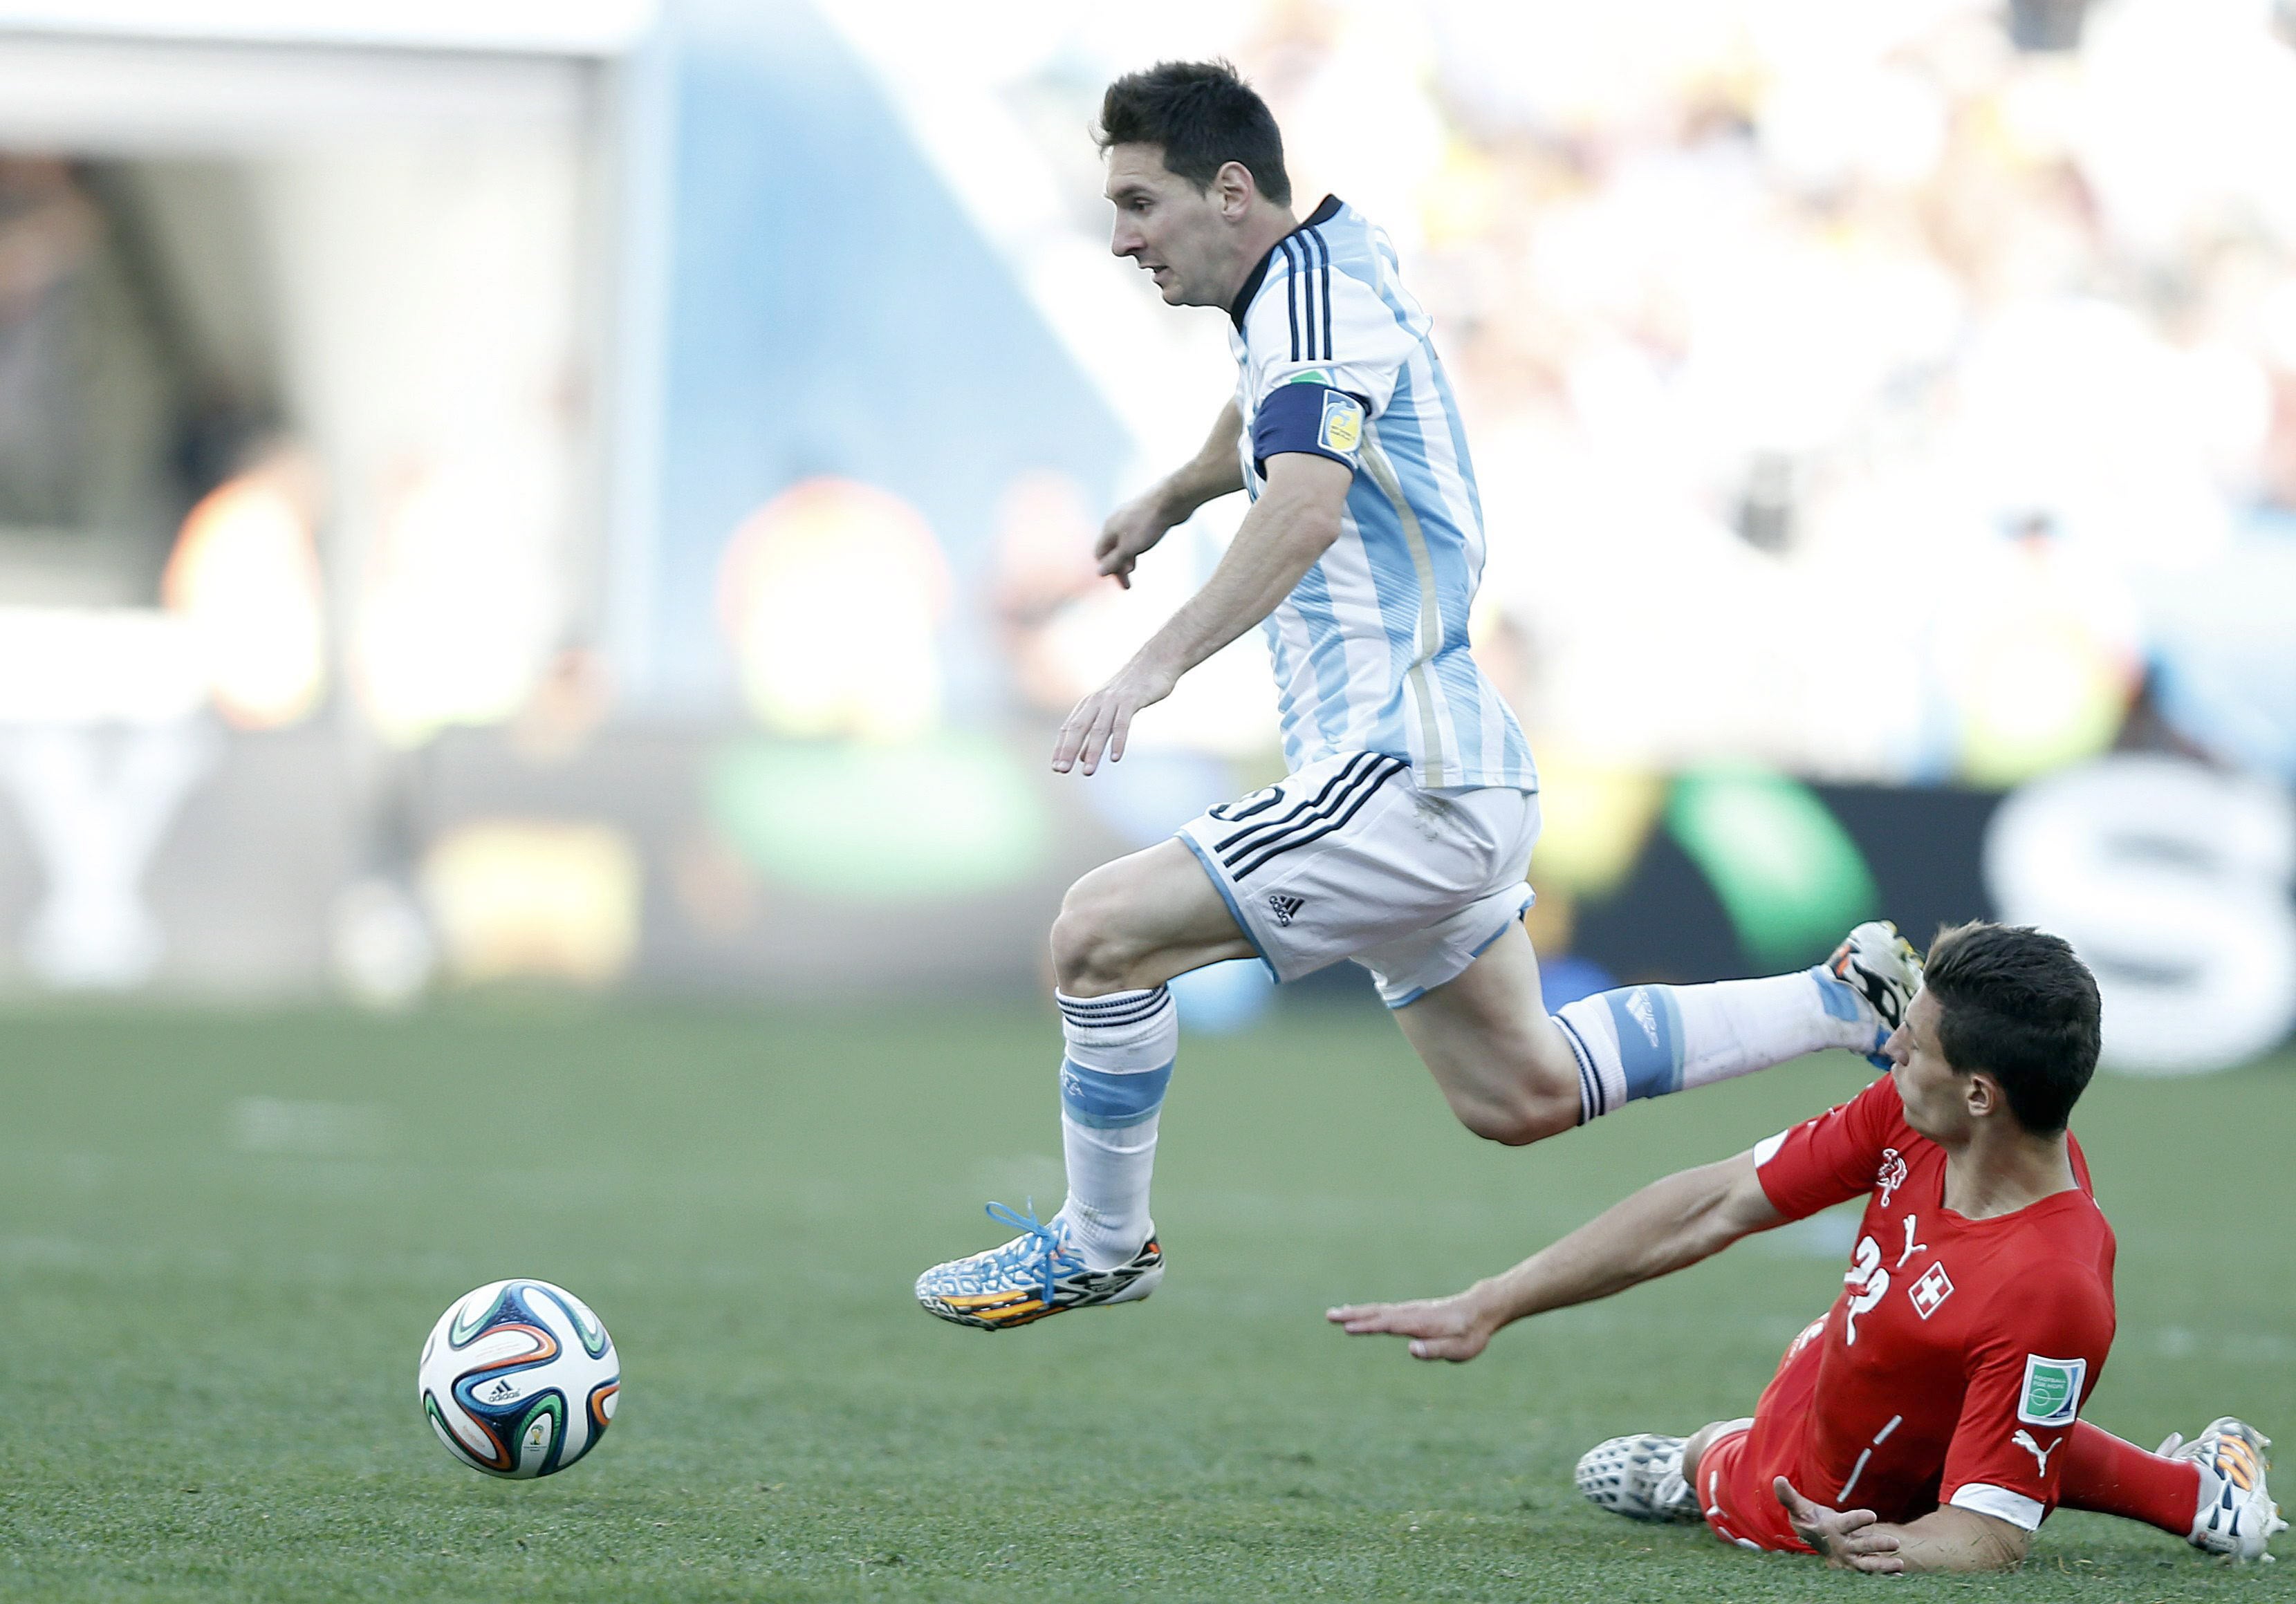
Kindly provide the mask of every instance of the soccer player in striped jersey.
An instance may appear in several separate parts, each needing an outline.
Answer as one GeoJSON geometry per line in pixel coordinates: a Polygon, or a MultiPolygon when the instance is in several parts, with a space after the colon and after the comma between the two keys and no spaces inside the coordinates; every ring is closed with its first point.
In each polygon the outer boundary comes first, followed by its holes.
{"type": "Polygon", "coordinates": [[[1062,773],[1121,759],[1131,718],[1170,692],[1180,676],[1257,624],[1271,645],[1288,779],[1191,821],[1170,840],[1093,871],[1070,888],[1051,936],[1066,1049],[1060,1076],[1068,1199],[1049,1222],[991,1204],[1014,1240],[924,1272],[915,1289],[925,1309],[955,1322],[998,1330],[1065,1310],[1145,1297],[1164,1272],[1147,1200],[1160,1107],[1177,1053],[1177,1019],[1166,981],[1212,962],[1258,957],[1283,982],[1347,958],[1365,966],[1459,1118],[1480,1136],[1527,1144],[1643,1098],[1702,1084],[1831,1046],[1871,1053],[1897,1025],[1919,978],[1911,951],[1885,923],[1858,926],[1828,964],[1798,974],[1700,986],[1635,986],[1547,1011],[1521,917],[1533,899],[1524,872],[1539,830],[1538,778],[1520,724],[1471,653],[1467,626],[1486,540],[1465,429],[1422,307],[1402,283],[1395,249],[1373,222],[1334,197],[1295,215],[1277,127],[1264,102],[1224,63],[1165,63],[1111,85],[1101,112],[1114,252],[1149,273],[1168,305],[1220,309],[1229,319],[1239,382],[1197,455],[1109,519],[1097,544],[1100,570],[1124,585],[1140,557],[1206,502],[1243,489],[1252,504],[1216,572],[1110,682],[1079,701],[1058,735],[1052,766],[1062,773]]]}

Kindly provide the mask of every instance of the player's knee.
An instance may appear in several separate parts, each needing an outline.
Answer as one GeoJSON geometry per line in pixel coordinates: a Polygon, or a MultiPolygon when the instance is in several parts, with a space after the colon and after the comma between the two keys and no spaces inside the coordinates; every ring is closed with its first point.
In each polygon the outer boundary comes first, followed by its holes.
{"type": "Polygon", "coordinates": [[[1682,1474],[1694,1489],[1699,1484],[1699,1471],[1705,1454],[1717,1442],[1730,1435],[1750,1429],[1755,1422],[1751,1416],[1710,1422],[1695,1432],[1685,1442],[1682,1474]]]}
{"type": "Polygon", "coordinates": [[[1079,996],[1127,988],[1130,970],[1138,957],[1137,943],[1129,938],[1122,918],[1120,900],[1095,882],[1098,875],[1087,875],[1070,888],[1050,934],[1056,981],[1062,991],[1079,996]]]}
{"type": "Polygon", "coordinates": [[[1710,1423],[1693,1434],[1685,1444],[1681,1474],[1693,1487],[1697,1485],[1699,1467],[1704,1454],[1727,1423],[1717,1421],[1710,1423]]]}
{"type": "Polygon", "coordinates": [[[1571,1128],[1578,1123],[1579,1111],[1575,1096],[1566,1101],[1536,1082],[1528,1082],[1502,1093],[1487,1093],[1455,1108],[1464,1125],[1477,1136],[1507,1146],[1525,1146],[1571,1128]]]}
{"type": "Polygon", "coordinates": [[[1461,1115],[1463,1122],[1473,1134],[1499,1144],[1513,1147],[1529,1145],[1570,1127],[1569,1123],[1558,1124],[1538,1112],[1496,1108],[1476,1109],[1461,1115]]]}
{"type": "Polygon", "coordinates": [[[1575,1078],[1565,1085],[1544,1071],[1532,1054],[1522,1053],[1504,1082],[1483,1081],[1469,1095],[1455,1100],[1454,1108],[1463,1124],[1477,1136],[1507,1146],[1527,1145],[1575,1127],[1581,1113],[1575,1078]]]}
{"type": "Polygon", "coordinates": [[[1538,1139],[1527,1125],[1511,1117],[1504,1109],[1479,1108],[1458,1111],[1462,1123],[1471,1133],[1483,1139],[1508,1146],[1526,1145],[1538,1139]]]}

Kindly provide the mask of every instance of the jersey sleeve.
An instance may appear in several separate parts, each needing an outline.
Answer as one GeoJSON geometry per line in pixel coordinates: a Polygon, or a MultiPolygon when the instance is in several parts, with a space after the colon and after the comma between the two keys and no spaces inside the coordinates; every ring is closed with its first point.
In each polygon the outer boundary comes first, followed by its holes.
{"type": "Polygon", "coordinates": [[[1790,1221],[1872,1191],[1894,1138],[1903,1131],[1902,1105],[1892,1081],[1884,1076],[1850,1101],[1759,1143],[1753,1150],[1759,1181],[1773,1206],[1790,1221]]]}
{"type": "Polygon", "coordinates": [[[1971,1340],[1963,1409],[1947,1454],[1939,1491],[1941,1502],[2000,1518],[2031,1532],[2059,1499],[2063,1445],[2111,1349],[2114,1323],[2111,1296],[2094,1272],[2076,1264],[2045,1260],[2027,1266],[2001,1287],[1971,1340]]]}
{"type": "Polygon", "coordinates": [[[1333,269],[1308,236],[1294,235],[1279,247],[1280,271],[1272,270],[1244,319],[1245,390],[1251,406],[1248,430],[1255,464],[1285,452],[1306,452],[1357,466],[1364,424],[1385,410],[1417,342],[1374,289],[1349,274],[1333,269]]]}

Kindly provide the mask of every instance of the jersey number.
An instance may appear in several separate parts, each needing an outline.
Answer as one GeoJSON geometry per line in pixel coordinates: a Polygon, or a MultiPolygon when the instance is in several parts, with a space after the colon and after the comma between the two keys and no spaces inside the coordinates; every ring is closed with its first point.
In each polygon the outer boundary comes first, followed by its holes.
{"type": "Polygon", "coordinates": [[[1845,1275],[1845,1284],[1857,1289],[1848,1303],[1845,1319],[1845,1346],[1854,1345],[1857,1339],[1856,1319],[1876,1306],[1886,1294],[1890,1283],[1890,1273],[1882,1265],[1882,1251],[1874,1238],[1866,1235],[1857,1242],[1851,1267],[1845,1275]]]}

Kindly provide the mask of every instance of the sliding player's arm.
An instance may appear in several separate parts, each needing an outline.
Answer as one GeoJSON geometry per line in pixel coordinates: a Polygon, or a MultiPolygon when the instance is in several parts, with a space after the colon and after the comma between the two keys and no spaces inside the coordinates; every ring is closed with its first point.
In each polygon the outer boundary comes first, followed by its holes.
{"type": "Polygon", "coordinates": [[[1206,503],[1245,488],[1238,451],[1242,417],[1233,398],[1225,405],[1210,435],[1193,458],[1110,515],[1095,547],[1100,574],[1113,577],[1126,589],[1137,559],[1206,503]]]}
{"type": "Polygon", "coordinates": [[[1798,1537],[1834,1567],[1874,1574],[1995,1571],[2013,1568],[2022,1562],[2030,1549],[2031,1533],[2006,1520],[1956,1506],[1943,1507],[1903,1525],[1879,1522],[1870,1510],[1843,1511],[1816,1504],[1800,1494],[1785,1477],[1777,1477],[1773,1487],[1798,1537]]]}
{"type": "Polygon", "coordinates": [[[2013,1568],[2026,1559],[2034,1532],[2058,1501],[2064,1445],[2109,1351],[2115,1324],[2110,1287],[2079,1255],[2040,1251],[2003,1271],[1972,1328],[1961,1411],[1939,1482],[1941,1507],[1904,1526],[1881,1523],[1868,1510],[1838,1511],[1813,1504],[1781,1477],[1775,1490],[1798,1534],[1836,1567],[1871,1572],[1984,1571],[2013,1568]]]}
{"type": "Polygon", "coordinates": [[[1059,733],[1052,766],[1062,773],[1079,763],[1086,775],[1094,773],[1104,750],[1111,761],[1121,759],[1133,716],[1168,695],[1182,675],[1267,617],[1337,538],[1354,471],[1347,462],[1304,451],[1288,451],[1266,458],[1266,485],[1211,577],[1105,685],[1079,700],[1059,733]]]}
{"type": "Polygon", "coordinates": [[[1871,1189],[1888,1139],[1901,1127],[1901,1106],[1890,1078],[1884,1075],[1856,1098],[1721,1163],[1679,1173],[1653,1183],[1504,1274],[1448,1298],[1394,1305],[1352,1305],[1331,1311],[1328,1317],[1354,1334],[1382,1332],[1410,1337],[1413,1357],[1459,1361],[1474,1358],[1498,1328],[1528,1315],[1603,1297],[1707,1257],[1741,1237],[1816,1213],[1871,1189]]]}
{"type": "Polygon", "coordinates": [[[1652,1183],[1511,1269],[1448,1297],[1404,1303],[1349,1305],[1332,1310],[1327,1317],[1352,1334],[1395,1334],[1410,1338],[1409,1353],[1417,1359],[1463,1362],[1480,1354],[1494,1332],[1518,1319],[1607,1297],[1698,1262],[1749,1234],[1777,1225],[1785,1219],[1763,1190],[1751,1151],[1719,1163],[1678,1173],[1652,1183]]]}

